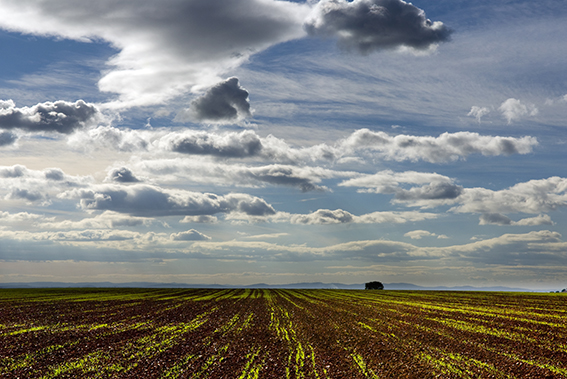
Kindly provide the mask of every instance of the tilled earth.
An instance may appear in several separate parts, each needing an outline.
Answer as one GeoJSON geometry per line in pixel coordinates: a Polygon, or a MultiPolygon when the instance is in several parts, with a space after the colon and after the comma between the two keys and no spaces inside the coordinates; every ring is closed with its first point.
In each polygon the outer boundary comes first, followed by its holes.
{"type": "Polygon", "coordinates": [[[298,290],[231,289],[45,289],[41,290],[0,290],[0,378],[355,378],[567,378],[567,294],[549,294],[477,292],[298,290]]]}

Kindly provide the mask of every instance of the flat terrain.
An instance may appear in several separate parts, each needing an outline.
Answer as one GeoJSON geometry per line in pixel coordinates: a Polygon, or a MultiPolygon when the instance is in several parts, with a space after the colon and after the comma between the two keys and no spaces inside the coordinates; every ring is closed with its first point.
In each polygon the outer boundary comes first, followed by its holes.
{"type": "Polygon", "coordinates": [[[193,289],[38,289],[32,290],[0,290],[0,378],[362,378],[567,378],[567,294],[549,294],[478,292],[400,291],[193,289]]]}

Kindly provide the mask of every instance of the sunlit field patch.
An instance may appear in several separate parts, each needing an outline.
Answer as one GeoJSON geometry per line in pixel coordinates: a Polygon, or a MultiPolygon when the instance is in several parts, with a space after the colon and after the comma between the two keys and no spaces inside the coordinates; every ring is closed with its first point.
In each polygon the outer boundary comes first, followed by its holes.
{"type": "Polygon", "coordinates": [[[392,378],[567,378],[567,295],[557,294],[475,292],[300,290],[232,289],[43,289],[39,290],[0,290],[0,377],[7,378],[392,378]]]}

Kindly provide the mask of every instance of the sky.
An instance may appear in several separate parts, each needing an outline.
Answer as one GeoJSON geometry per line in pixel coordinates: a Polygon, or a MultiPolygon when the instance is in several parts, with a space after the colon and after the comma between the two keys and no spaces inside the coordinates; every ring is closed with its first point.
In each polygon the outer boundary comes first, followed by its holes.
{"type": "Polygon", "coordinates": [[[562,0],[477,0],[421,0],[411,3],[400,0],[164,0],[99,0],[0,0],[0,282],[163,282],[246,285],[309,282],[361,283],[373,280],[422,285],[518,286],[535,290],[558,289],[567,286],[567,43],[567,7],[562,0]]]}

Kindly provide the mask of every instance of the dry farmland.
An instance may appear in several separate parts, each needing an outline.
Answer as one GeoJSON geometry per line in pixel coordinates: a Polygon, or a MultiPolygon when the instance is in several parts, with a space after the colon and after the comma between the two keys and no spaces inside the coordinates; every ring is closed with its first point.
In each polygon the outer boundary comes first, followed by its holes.
{"type": "Polygon", "coordinates": [[[0,290],[0,378],[367,378],[567,378],[567,294],[549,294],[478,292],[300,290],[233,289],[229,290],[194,289],[43,289],[39,290],[0,290]]]}

